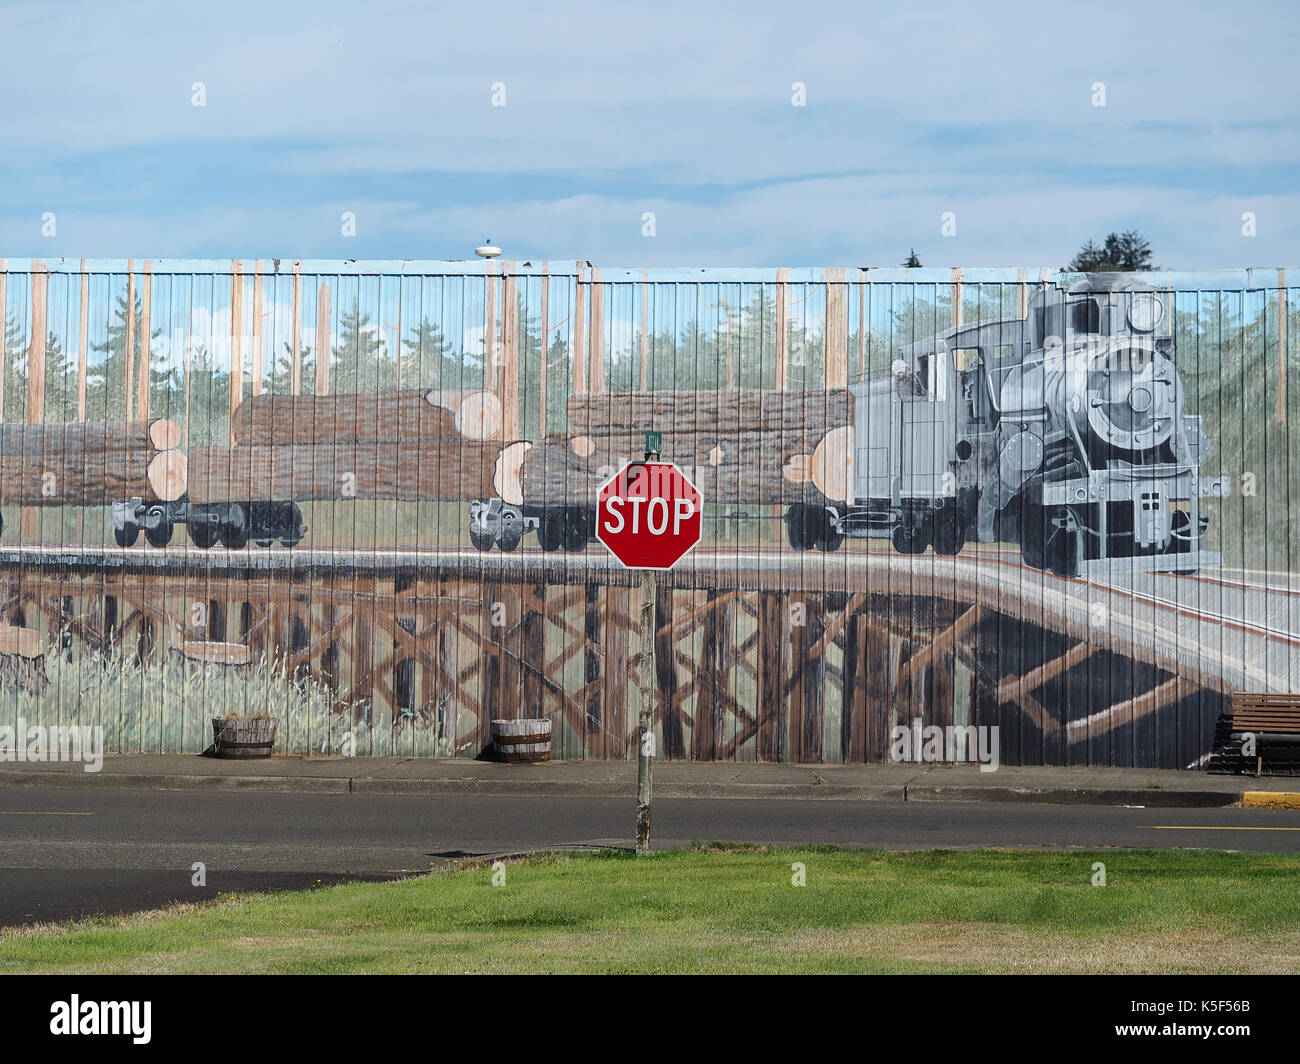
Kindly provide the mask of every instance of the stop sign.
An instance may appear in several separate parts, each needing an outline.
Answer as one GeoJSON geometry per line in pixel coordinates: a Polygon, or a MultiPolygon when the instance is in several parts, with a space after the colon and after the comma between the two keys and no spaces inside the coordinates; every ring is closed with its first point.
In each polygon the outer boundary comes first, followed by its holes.
{"type": "Polygon", "coordinates": [[[664,570],[670,569],[700,541],[702,522],[702,498],[698,490],[676,465],[665,461],[630,462],[601,486],[598,493],[596,511],[596,535],[625,567],[664,570]]]}

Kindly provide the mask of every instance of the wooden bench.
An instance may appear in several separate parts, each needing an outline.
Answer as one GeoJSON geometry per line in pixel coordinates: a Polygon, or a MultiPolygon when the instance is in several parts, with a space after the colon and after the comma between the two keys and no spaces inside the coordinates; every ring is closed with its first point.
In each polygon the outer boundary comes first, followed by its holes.
{"type": "Polygon", "coordinates": [[[1300,694],[1237,692],[1232,695],[1232,712],[1230,726],[1230,736],[1233,741],[1244,741],[1247,736],[1254,736],[1256,757],[1255,776],[1261,776],[1263,766],[1263,747],[1300,747],[1300,694]]]}

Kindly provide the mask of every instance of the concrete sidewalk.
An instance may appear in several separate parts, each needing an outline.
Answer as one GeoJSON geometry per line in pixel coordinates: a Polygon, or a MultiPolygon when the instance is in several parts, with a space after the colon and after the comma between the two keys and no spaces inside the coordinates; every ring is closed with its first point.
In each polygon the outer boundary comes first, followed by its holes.
{"type": "MultiPolygon", "coordinates": [[[[1195,771],[1096,768],[1006,767],[985,774],[974,765],[921,766],[912,764],[818,765],[658,762],[653,772],[657,798],[756,799],[760,798],[932,802],[980,801],[1143,806],[1223,806],[1241,802],[1246,791],[1279,794],[1300,791],[1300,779],[1214,776],[1195,771]]],[[[283,757],[254,761],[224,760],[192,755],[109,755],[98,773],[87,773],[80,763],[0,763],[0,787],[95,787],[109,789],[202,790],[397,795],[453,794],[632,797],[635,793],[635,762],[571,761],[525,766],[461,760],[318,757],[283,757]]]]}

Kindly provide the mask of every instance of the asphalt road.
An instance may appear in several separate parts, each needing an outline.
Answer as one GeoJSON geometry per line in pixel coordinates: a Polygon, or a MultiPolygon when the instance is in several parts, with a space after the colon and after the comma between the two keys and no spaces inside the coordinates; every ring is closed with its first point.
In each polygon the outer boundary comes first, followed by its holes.
{"type": "MultiPolygon", "coordinates": [[[[456,858],[566,845],[627,845],[634,820],[634,802],[597,797],[418,797],[25,789],[0,792],[0,926],[99,913],[125,912],[214,897],[220,892],[301,888],[340,880],[392,878],[456,858]],[[206,886],[192,886],[193,863],[206,865],[206,886]]],[[[1246,809],[1154,809],[983,803],[945,804],[733,799],[658,801],[654,810],[654,839],[659,848],[700,840],[797,844],[823,843],[895,849],[944,848],[1195,847],[1262,852],[1300,852],[1300,812],[1246,809]]]]}

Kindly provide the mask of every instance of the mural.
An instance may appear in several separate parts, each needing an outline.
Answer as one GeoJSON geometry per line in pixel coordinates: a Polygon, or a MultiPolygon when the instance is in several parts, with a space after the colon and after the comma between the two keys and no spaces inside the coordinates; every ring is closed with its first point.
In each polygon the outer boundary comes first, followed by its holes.
{"type": "Polygon", "coordinates": [[[960,760],[992,730],[1001,763],[1204,767],[1214,754],[1216,726],[1234,691],[1295,692],[1300,638],[1295,507],[1300,475],[1290,458],[1298,309],[1282,270],[1192,274],[1066,274],[1049,270],[603,270],[581,263],[148,262],[0,262],[0,613],[0,724],[103,726],[110,751],[202,751],[212,716],[274,715],[280,752],[475,756],[489,743],[492,718],[551,718],[557,757],[630,757],[639,701],[636,574],[623,571],[594,538],[595,490],[655,432],[705,496],[705,542],[659,586],[655,634],[659,753],[668,758],[833,762],[915,757],[926,727],[952,737],[938,759],[960,760]]]}

